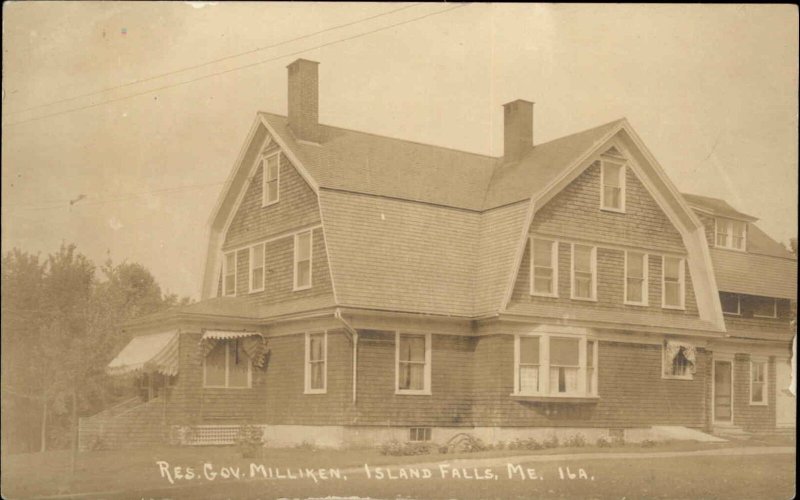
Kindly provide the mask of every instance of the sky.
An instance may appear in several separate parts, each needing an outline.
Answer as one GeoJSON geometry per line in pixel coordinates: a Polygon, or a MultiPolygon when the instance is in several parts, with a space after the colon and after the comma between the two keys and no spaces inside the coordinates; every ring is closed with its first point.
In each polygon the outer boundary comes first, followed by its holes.
{"type": "Polygon", "coordinates": [[[327,124],[490,155],[502,156],[502,104],[518,98],[535,102],[534,143],[540,143],[625,116],[680,191],[723,198],[739,210],[759,218],[758,226],[782,243],[797,235],[798,140],[798,9],[790,5],[577,5],[325,3],[29,2],[3,4],[2,252],[15,247],[45,256],[66,241],[95,261],[138,262],[149,268],[166,291],[199,299],[209,216],[258,110],[286,113],[286,65],[299,57],[320,61],[320,122],[327,124]]]}

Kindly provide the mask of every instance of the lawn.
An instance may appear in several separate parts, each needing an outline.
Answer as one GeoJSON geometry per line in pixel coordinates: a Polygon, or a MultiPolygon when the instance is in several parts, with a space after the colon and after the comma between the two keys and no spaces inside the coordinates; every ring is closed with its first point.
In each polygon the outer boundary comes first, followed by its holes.
{"type": "MultiPolygon", "coordinates": [[[[763,443],[739,442],[708,444],[674,442],[647,448],[637,445],[608,448],[558,448],[546,450],[496,450],[477,453],[443,455],[439,454],[403,457],[384,456],[374,449],[326,450],[292,449],[267,449],[261,458],[243,459],[235,447],[166,447],[150,450],[89,452],[80,454],[75,478],[69,476],[69,452],[61,451],[3,457],[2,492],[4,498],[27,498],[65,493],[118,492],[146,492],[154,498],[186,495],[191,498],[195,484],[202,489],[193,493],[201,497],[238,498],[284,496],[309,496],[302,492],[305,487],[312,489],[309,495],[324,494],[324,487],[333,487],[342,495],[353,488],[362,496],[384,497],[409,494],[419,488],[425,498],[442,496],[451,486],[459,499],[481,491],[480,497],[491,497],[498,485],[505,494],[525,496],[523,481],[504,481],[500,470],[488,486],[483,480],[448,479],[381,481],[364,477],[364,463],[372,466],[438,462],[460,458],[508,457],[509,462],[519,462],[513,457],[554,454],[685,451],[759,445],[763,443]],[[293,479],[252,480],[249,476],[251,462],[276,470],[273,475],[286,475],[286,470],[332,468],[343,470],[358,468],[358,472],[352,472],[346,481],[331,481],[316,483],[311,478],[293,479]],[[222,467],[241,470],[246,477],[237,482],[222,477],[222,467]],[[204,463],[212,464],[208,472],[217,474],[213,481],[203,474],[204,463]],[[196,477],[190,482],[185,478],[190,467],[196,477]],[[391,484],[385,493],[380,490],[391,484]],[[170,465],[158,466],[159,461],[170,465]]],[[[632,488],[643,477],[661,477],[663,470],[644,467],[650,460],[609,460],[591,460],[596,482],[613,485],[632,481],[632,488]]],[[[775,471],[788,472],[783,462],[789,455],[735,458],[745,467],[739,472],[742,477],[758,473],[758,463],[767,466],[772,460],[782,465],[775,471]]],[[[581,493],[581,480],[563,482],[548,479],[529,484],[549,488],[536,494],[559,496],[558,491],[581,493]]],[[[697,470],[682,468],[675,484],[686,474],[690,485],[697,481],[697,470]]],[[[557,462],[534,465],[548,470],[544,478],[557,476],[557,462]]],[[[691,461],[705,460],[717,465],[723,457],[692,457],[691,461]]],[[[656,490],[647,490],[649,482],[645,481],[640,486],[657,497],[656,490]]],[[[657,459],[659,464],[670,463],[668,459],[657,459]]],[[[672,460],[677,467],[686,462],[672,460]]]]}

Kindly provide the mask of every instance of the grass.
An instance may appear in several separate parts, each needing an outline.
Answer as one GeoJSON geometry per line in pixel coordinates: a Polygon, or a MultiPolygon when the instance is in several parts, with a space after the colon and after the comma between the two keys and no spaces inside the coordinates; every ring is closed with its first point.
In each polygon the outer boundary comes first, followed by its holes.
{"type": "MultiPolygon", "coordinates": [[[[166,461],[172,466],[191,467],[198,471],[202,470],[204,462],[212,463],[216,469],[223,466],[247,469],[252,462],[280,468],[341,468],[361,467],[366,463],[373,465],[386,465],[437,462],[461,458],[519,457],[526,455],[637,452],[685,451],[759,445],[763,442],[741,442],[713,443],[675,442],[648,447],[632,444],[620,447],[602,448],[591,446],[576,448],[563,447],[544,450],[494,450],[476,453],[440,454],[395,457],[381,455],[376,449],[310,450],[306,448],[284,449],[265,449],[263,458],[243,459],[235,447],[167,447],[144,450],[121,450],[80,453],[75,477],[69,477],[69,451],[13,455],[4,457],[2,472],[3,497],[8,498],[26,498],[64,493],[81,493],[126,490],[138,491],[162,488],[170,483],[161,476],[156,461],[166,461]]],[[[787,444],[784,440],[773,444],[787,444]]]]}

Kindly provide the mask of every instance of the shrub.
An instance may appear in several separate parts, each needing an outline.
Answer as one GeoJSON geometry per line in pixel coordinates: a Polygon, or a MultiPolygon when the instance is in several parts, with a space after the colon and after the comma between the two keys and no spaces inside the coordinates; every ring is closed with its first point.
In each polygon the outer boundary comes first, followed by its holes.
{"type": "Polygon", "coordinates": [[[596,444],[597,447],[604,448],[611,447],[611,443],[608,439],[604,437],[601,437],[597,439],[596,444]]]}
{"type": "Polygon", "coordinates": [[[624,436],[617,436],[613,438],[612,439],[612,444],[615,446],[625,446],[626,442],[625,441],[624,436]]]}
{"type": "Polygon", "coordinates": [[[263,432],[260,427],[249,425],[245,425],[240,427],[238,435],[235,443],[242,455],[242,458],[259,458],[262,454],[265,443],[263,436],[263,432]]]}
{"type": "Polygon", "coordinates": [[[565,446],[570,447],[582,447],[586,446],[586,439],[582,434],[578,433],[569,437],[564,443],[565,446]]]}
{"type": "Polygon", "coordinates": [[[470,453],[488,450],[492,448],[480,439],[465,433],[459,433],[450,438],[446,444],[447,449],[447,453],[460,452],[470,453]]]}
{"type": "Polygon", "coordinates": [[[641,446],[646,448],[655,447],[657,443],[655,441],[648,439],[647,440],[643,440],[641,443],[641,446]]]}
{"type": "Polygon", "coordinates": [[[499,450],[503,450],[506,449],[506,445],[505,441],[498,441],[495,445],[495,449],[499,450]]]}
{"type": "Polygon", "coordinates": [[[406,456],[430,454],[437,450],[441,452],[441,448],[431,442],[407,442],[403,443],[397,440],[392,440],[380,445],[380,454],[394,456],[406,456]]]}
{"type": "Polygon", "coordinates": [[[556,448],[560,445],[558,437],[554,434],[549,438],[542,442],[542,444],[544,448],[556,448]]]}
{"type": "Polygon", "coordinates": [[[305,440],[303,442],[295,446],[295,449],[297,449],[309,451],[315,451],[319,448],[313,443],[305,440]]]}

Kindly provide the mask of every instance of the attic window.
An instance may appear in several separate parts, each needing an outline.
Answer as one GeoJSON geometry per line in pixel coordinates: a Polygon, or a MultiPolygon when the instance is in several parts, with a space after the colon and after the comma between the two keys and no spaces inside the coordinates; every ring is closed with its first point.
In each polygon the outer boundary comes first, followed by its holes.
{"type": "Polygon", "coordinates": [[[610,211],[625,212],[625,172],[626,168],[623,163],[607,160],[601,160],[601,209],[610,211]]]}
{"type": "Polygon", "coordinates": [[[263,193],[262,206],[267,206],[278,202],[279,198],[280,151],[261,159],[263,178],[263,193]]]}
{"type": "Polygon", "coordinates": [[[726,248],[745,251],[746,245],[746,222],[718,217],[715,224],[715,241],[716,247],[726,248]]]}

